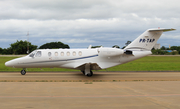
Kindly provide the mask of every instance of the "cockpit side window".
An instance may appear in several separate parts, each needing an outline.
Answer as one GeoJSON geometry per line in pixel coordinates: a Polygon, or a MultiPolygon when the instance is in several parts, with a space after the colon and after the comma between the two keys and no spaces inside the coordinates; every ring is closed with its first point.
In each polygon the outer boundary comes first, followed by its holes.
{"type": "Polygon", "coordinates": [[[41,57],[42,53],[41,55],[41,51],[37,51],[36,55],[34,56],[37,57],[41,57]]]}

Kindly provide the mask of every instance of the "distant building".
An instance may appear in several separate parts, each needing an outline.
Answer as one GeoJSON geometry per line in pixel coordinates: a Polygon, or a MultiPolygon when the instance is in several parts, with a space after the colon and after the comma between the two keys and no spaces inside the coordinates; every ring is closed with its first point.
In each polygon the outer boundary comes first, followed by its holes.
{"type": "Polygon", "coordinates": [[[160,49],[160,44],[155,44],[154,47],[154,49],[160,49]]]}

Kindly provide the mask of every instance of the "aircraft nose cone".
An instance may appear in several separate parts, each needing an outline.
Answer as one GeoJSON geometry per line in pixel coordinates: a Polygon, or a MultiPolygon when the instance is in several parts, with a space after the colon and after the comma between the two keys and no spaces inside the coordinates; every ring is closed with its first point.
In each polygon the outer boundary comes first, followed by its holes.
{"type": "Polygon", "coordinates": [[[9,61],[5,63],[5,66],[10,67],[11,65],[9,61]]]}
{"type": "Polygon", "coordinates": [[[9,61],[5,63],[5,66],[10,67],[14,67],[14,66],[13,62],[9,61]]]}
{"type": "Polygon", "coordinates": [[[5,66],[10,67],[16,68],[18,67],[22,68],[20,67],[23,66],[23,64],[18,64],[21,63],[25,60],[24,57],[20,57],[22,58],[17,58],[6,62],[5,65],[5,66]]]}

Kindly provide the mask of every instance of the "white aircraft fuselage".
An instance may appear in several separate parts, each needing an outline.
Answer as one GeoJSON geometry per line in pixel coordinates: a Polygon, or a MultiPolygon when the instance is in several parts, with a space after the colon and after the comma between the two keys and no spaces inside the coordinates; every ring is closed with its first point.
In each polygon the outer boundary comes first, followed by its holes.
{"type": "Polygon", "coordinates": [[[21,72],[22,76],[26,74],[25,68],[47,68],[45,67],[52,68],[57,67],[61,68],[65,68],[76,69],[81,70],[84,74],[88,76],[92,76],[93,74],[92,70],[97,70],[104,69],[132,61],[139,58],[146,56],[151,54],[151,50],[163,32],[167,31],[176,30],[174,29],[150,29],[146,31],[136,39],[124,49],[112,48],[106,48],[102,47],[98,48],[93,48],[89,47],[88,49],[39,49],[34,51],[28,55],[27,56],[11,60],[5,63],[6,66],[16,68],[24,68],[21,72]]]}

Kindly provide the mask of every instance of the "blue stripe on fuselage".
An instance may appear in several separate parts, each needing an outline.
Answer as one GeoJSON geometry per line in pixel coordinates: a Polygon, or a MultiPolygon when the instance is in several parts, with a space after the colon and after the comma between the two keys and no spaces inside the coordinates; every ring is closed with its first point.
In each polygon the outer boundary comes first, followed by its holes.
{"type": "MultiPolygon", "coordinates": [[[[90,58],[98,56],[98,54],[90,56],[89,56],[77,58],[72,59],[68,59],[58,60],[54,60],[44,61],[32,62],[26,63],[22,63],[24,64],[37,63],[41,63],[52,62],[65,61],[77,60],[82,59],[90,58]]],[[[20,62],[20,64],[21,64],[21,63],[20,62]]]]}

